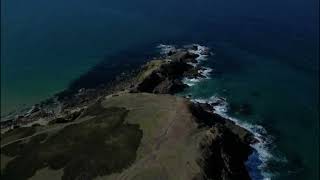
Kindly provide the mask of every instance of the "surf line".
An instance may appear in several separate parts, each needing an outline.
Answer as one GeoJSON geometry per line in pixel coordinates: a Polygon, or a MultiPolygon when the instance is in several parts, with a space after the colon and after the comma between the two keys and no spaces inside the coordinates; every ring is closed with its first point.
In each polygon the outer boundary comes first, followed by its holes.
{"type": "MultiPolygon", "coordinates": [[[[191,101],[196,102],[202,103],[215,104],[213,107],[213,112],[221,116],[234,122],[239,126],[247,130],[253,134],[258,141],[258,142],[250,145],[253,149],[253,153],[249,156],[247,161],[245,163],[250,176],[254,180],[270,180],[274,175],[271,173],[267,172],[267,162],[274,158],[272,154],[270,149],[268,148],[271,143],[272,145],[272,138],[268,134],[266,130],[260,125],[254,125],[240,120],[235,118],[228,115],[228,104],[226,98],[221,97],[217,93],[209,98],[205,99],[198,98],[192,99],[191,97],[191,101]]],[[[190,48],[189,52],[199,55],[196,59],[197,63],[191,63],[189,64],[195,67],[200,66],[198,71],[202,76],[198,78],[183,78],[183,83],[189,86],[196,86],[200,82],[206,79],[210,79],[213,69],[209,67],[201,66],[200,63],[208,60],[208,56],[213,53],[211,53],[208,47],[197,44],[193,44],[184,46],[186,48],[194,46],[194,50],[190,48]]],[[[165,55],[172,51],[174,52],[177,48],[173,45],[169,45],[161,44],[156,47],[160,49],[160,54],[165,55]]]]}

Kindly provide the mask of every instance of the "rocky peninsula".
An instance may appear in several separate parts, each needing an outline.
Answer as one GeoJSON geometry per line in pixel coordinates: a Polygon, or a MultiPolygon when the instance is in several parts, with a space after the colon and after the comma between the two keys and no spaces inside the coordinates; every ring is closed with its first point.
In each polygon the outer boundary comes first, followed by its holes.
{"type": "MultiPolygon", "coordinates": [[[[215,113],[214,108],[219,102],[210,104],[193,102],[187,97],[174,96],[189,86],[183,83],[183,78],[202,78],[204,69],[197,64],[198,53],[194,53],[200,46],[193,45],[168,51],[160,57],[150,61],[137,70],[121,75],[108,85],[102,85],[92,89],[67,90],[35,106],[25,113],[1,122],[1,179],[8,179],[97,179],[136,179],[165,179],[172,180],[181,179],[185,180],[206,179],[222,180],[237,179],[241,180],[250,179],[245,163],[252,151],[250,144],[257,142],[253,134],[226,118],[215,113]]],[[[203,51],[204,55],[209,55],[209,51],[203,51]]]]}

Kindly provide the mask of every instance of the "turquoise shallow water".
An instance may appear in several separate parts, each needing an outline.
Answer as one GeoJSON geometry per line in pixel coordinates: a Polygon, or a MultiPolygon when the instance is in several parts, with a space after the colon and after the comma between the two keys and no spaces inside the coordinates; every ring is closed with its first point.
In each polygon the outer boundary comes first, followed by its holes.
{"type": "Polygon", "coordinates": [[[318,179],[319,135],[318,109],[319,39],[318,33],[319,7],[318,1],[309,0],[259,1],[248,0],[240,1],[234,0],[226,1],[222,0],[176,1],[164,0],[160,1],[98,0],[89,1],[85,0],[43,0],[11,0],[1,2],[1,114],[26,104],[30,105],[66,88],[68,84],[99,63],[104,68],[90,78],[84,78],[86,82],[96,81],[97,77],[109,79],[116,74],[114,73],[138,64],[151,57],[150,50],[160,43],[169,44],[181,44],[198,43],[211,47],[215,54],[205,64],[213,68],[211,79],[200,83],[189,90],[196,97],[207,98],[217,93],[226,98],[229,104],[248,104],[252,110],[252,114],[248,116],[241,116],[230,111],[230,115],[253,124],[262,124],[273,138],[275,147],[273,151],[274,155],[286,158],[288,163],[273,161],[268,164],[269,171],[278,174],[275,179],[318,179]],[[135,51],[137,56],[126,55],[128,51],[135,51]]]}
{"type": "Polygon", "coordinates": [[[292,54],[292,58],[296,55],[313,60],[314,48],[314,37],[317,33],[318,7],[315,1],[304,1],[300,0],[277,2],[279,1],[266,1],[256,2],[249,0],[240,2],[233,0],[227,3],[221,0],[210,1],[204,0],[195,2],[183,1],[152,1],[140,0],[136,2],[131,2],[126,0],[105,2],[100,0],[88,1],[84,0],[76,1],[50,0],[46,1],[34,0],[26,1],[18,0],[1,1],[1,46],[1,74],[2,92],[1,109],[3,113],[25,104],[32,104],[65,88],[69,82],[88,70],[107,55],[116,53],[124,49],[128,49],[145,44],[153,45],[154,42],[172,42],[176,43],[180,41],[212,43],[219,41],[236,43],[240,47],[262,51],[276,50],[280,56],[292,54]]]}
{"type": "MultiPolygon", "coordinates": [[[[172,36],[181,32],[173,30],[176,25],[170,25],[172,30],[167,32],[160,28],[162,25],[152,21],[149,17],[145,17],[143,13],[138,12],[134,9],[124,6],[115,2],[105,2],[97,0],[93,1],[78,1],[50,0],[44,2],[40,0],[22,1],[24,0],[15,0],[11,1],[1,1],[1,72],[1,114],[8,112],[18,107],[35,103],[64,89],[73,80],[77,78],[99,62],[105,59],[107,56],[116,54],[124,50],[129,49],[156,41],[166,37],[172,36]]],[[[111,65],[115,61],[121,61],[121,59],[109,59],[111,65]]]]}

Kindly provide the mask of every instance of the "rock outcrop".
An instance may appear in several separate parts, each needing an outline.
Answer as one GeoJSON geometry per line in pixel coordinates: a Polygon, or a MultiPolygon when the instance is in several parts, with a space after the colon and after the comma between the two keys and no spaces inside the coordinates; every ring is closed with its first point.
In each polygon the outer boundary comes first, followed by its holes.
{"type": "MultiPolygon", "coordinates": [[[[182,83],[182,79],[187,77],[190,78],[200,78],[204,76],[199,73],[200,68],[191,65],[188,63],[196,63],[197,54],[191,53],[185,50],[181,50],[174,53],[167,57],[168,59],[163,61],[146,76],[141,80],[132,92],[145,92],[161,94],[174,94],[183,90],[188,86],[182,83]]],[[[140,73],[145,73],[145,70],[140,73]]]]}
{"type": "Polygon", "coordinates": [[[191,180],[245,180],[250,178],[244,163],[252,152],[250,145],[257,142],[253,134],[229,120],[214,112],[214,108],[219,102],[209,104],[192,102],[188,99],[171,95],[184,90],[188,86],[182,83],[183,78],[202,78],[201,68],[195,64],[199,55],[192,52],[198,50],[196,45],[187,48],[170,51],[163,59],[151,61],[142,67],[133,75],[124,78],[120,78],[109,87],[101,86],[94,89],[82,89],[66,98],[55,101],[58,105],[54,110],[48,108],[53,102],[34,107],[26,114],[19,116],[19,121],[28,122],[46,118],[48,125],[39,125],[28,128],[24,127],[25,133],[19,133],[19,128],[3,134],[1,148],[4,159],[2,170],[4,179],[39,179],[39,174],[54,173],[62,179],[159,179],[174,180],[178,179],[191,180]],[[31,161],[35,162],[29,165],[31,161]]]}
{"type": "Polygon", "coordinates": [[[240,180],[250,179],[249,175],[244,164],[248,157],[252,152],[251,144],[257,141],[252,133],[243,128],[240,127],[233,122],[220,116],[220,115],[213,113],[213,108],[210,104],[202,103],[193,103],[190,108],[192,113],[197,117],[198,123],[201,127],[210,127],[210,131],[207,131],[206,135],[202,140],[201,145],[202,157],[199,161],[205,173],[207,178],[212,179],[220,179],[227,180],[231,179],[240,180]]]}

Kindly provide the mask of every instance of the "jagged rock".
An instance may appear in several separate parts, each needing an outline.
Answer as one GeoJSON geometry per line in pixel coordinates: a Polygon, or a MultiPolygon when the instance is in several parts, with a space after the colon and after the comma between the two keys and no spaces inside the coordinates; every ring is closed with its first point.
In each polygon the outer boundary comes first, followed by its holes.
{"type": "MultiPolygon", "coordinates": [[[[124,79],[120,78],[112,83],[110,88],[105,89],[105,85],[95,89],[84,89],[60,100],[61,110],[56,118],[48,123],[69,123],[72,128],[80,128],[80,131],[59,131],[65,133],[84,133],[83,138],[92,137],[87,135],[85,130],[96,127],[89,123],[93,122],[102,125],[92,131],[92,135],[101,135],[108,130],[95,133],[95,131],[114,125],[118,126],[124,123],[125,128],[135,128],[144,132],[138,150],[133,149],[133,155],[140,154],[132,159],[133,164],[114,172],[113,176],[126,177],[133,177],[137,179],[150,176],[152,180],[161,177],[165,179],[198,179],[245,180],[250,178],[245,167],[245,162],[252,151],[250,144],[258,142],[252,133],[214,112],[213,106],[223,102],[207,103],[193,103],[186,99],[162,94],[173,94],[181,91],[187,86],[182,83],[181,79],[185,77],[194,78],[200,77],[199,68],[187,64],[196,62],[197,54],[191,53],[185,49],[168,52],[169,57],[142,67],[139,72],[141,76],[134,77],[126,83],[121,83],[124,79]],[[80,117],[94,117],[91,119],[77,124],[71,123],[80,117]],[[159,168],[159,162],[166,162],[169,166],[159,168]],[[121,92],[114,94],[120,90],[128,90],[132,93],[121,92]],[[87,105],[87,112],[82,110],[87,105]],[[117,108],[120,114],[114,113],[117,108]],[[99,97],[100,101],[94,101],[99,97]],[[86,123],[90,125],[81,126],[86,123]]],[[[123,138],[123,133],[128,133],[129,139],[124,141],[121,145],[127,145],[132,139],[132,131],[116,131],[112,129],[119,138],[112,138],[108,141],[104,141],[100,144],[93,141],[85,141],[81,138],[75,138],[76,145],[84,142],[86,148],[88,142],[98,146],[107,144],[118,145],[114,140],[123,138]]],[[[44,115],[41,110],[37,110],[27,117],[22,117],[17,120],[22,121],[26,119],[33,120],[44,115]]],[[[81,173],[90,173],[86,172],[73,171],[78,178],[87,178],[81,173]]],[[[113,156],[103,151],[103,159],[109,159],[113,156]]],[[[198,50],[198,46],[194,45],[189,49],[198,50]]],[[[85,164],[78,163],[83,168],[89,167],[85,164]]],[[[78,164],[71,164],[73,169],[78,164]]],[[[131,148],[127,148],[125,153],[129,152],[131,148]]],[[[92,148],[97,151],[102,148],[92,148]]],[[[91,173],[97,173],[94,168],[91,173]]],[[[107,165],[102,162],[101,166],[107,165]]],[[[54,138],[59,136],[50,136],[54,138]]],[[[85,152],[91,153],[91,150],[85,152]]]]}
{"type": "Polygon", "coordinates": [[[12,118],[4,121],[1,121],[1,128],[6,128],[12,126],[12,125],[14,121],[14,119],[12,118]]]}
{"type": "Polygon", "coordinates": [[[160,71],[162,74],[169,78],[181,78],[185,72],[190,70],[190,69],[194,67],[188,64],[183,62],[174,61],[167,64],[163,64],[165,65],[161,66],[160,71]]]}
{"type": "Polygon", "coordinates": [[[66,123],[70,122],[70,121],[64,118],[57,118],[49,122],[49,124],[53,124],[66,123]]]}
{"type": "Polygon", "coordinates": [[[65,117],[67,120],[72,121],[76,119],[81,115],[81,111],[76,111],[71,113],[65,117]]]}
{"type": "Polygon", "coordinates": [[[220,98],[219,98],[215,101],[210,103],[210,105],[214,107],[214,106],[218,106],[224,103],[226,101],[224,99],[220,98]]]}
{"type": "Polygon", "coordinates": [[[190,108],[191,112],[199,119],[202,121],[198,123],[203,123],[208,126],[212,126],[217,124],[221,124],[222,125],[238,136],[243,143],[250,144],[257,142],[257,139],[255,139],[253,134],[247,130],[239,126],[232,121],[225,118],[213,112],[213,108],[210,104],[204,103],[191,103],[190,108]]]}
{"type": "Polygon", "coordinates": [[[257,141],[252,133],[241,127],[237,125],[233,122],[218,115],[212,112],[212,105],[205,103],[193,103],[190,107],[192,113],[197,117],[198,121],[206,126],[212,127],[211,129],[207,134],[206,138],[203,139],[201,144],[202,156],[203,159],[199,159],[199,164],[203,169],[205,173],[206,177],[202,177],[202,179],[217,179],[230,180],[228,179],[243,180],[250,179],[249,175],[247,171],[244,163],[252,152],[252,147],[251,149],[250,144],[258,142],[257,141]]]}
{"type": "Polygon", "coordinates": [[[204,76],[199,72],[200,68],[196,67],[192,67],[194,68],[190,68],[188,71],[184,72],[184,75],[183,76],[190,79],[195,78],[205,78],[205,76],[204,76]]]}
{"type": "Polygon", "coordinates": [[[33,105],[35,106],[31,106],[33,107],[27,112],[25,116],[28,116],[41,110],[40,109],[38,106],[39,105],[33,105]]]}
{"type": "MultiPolygon", "coordinates": [[[[130,92],[147,92],[151,93],[151,92],[163,94],[173,94],[183,90],[183,89],[187,87],[187,85],[183,84],[180,79],[182,78],[184,73],[190,69],[192,68],[192,66],[183,62],[176,61],[172,61],[172,62],[162,64],[159,68],[155,70],[147,76],[137,85],[136,89],[131,89],[130,92]]],[[[148,71],[148,69],[144,69],[144,71],[148,71]]]]}
{"type": "Polygon", "coordinates": [[[244,163],[252,152],[252,148],[248,144],[243,142],[239,137],[227,128],[220,124],[215,124],[207,134],[205,138],[201,141],[202,158],[199,163],[205,173],[206,177],[203,178],[205,179],[240,180],[250,180],[250,177],[247,171],[244,163]]]}
{"type": "Polygon", "coordinates": [[[167,77],[167,79],[163,81],[154,88],[153,93],[160,94],[174,94],[178,92],[180,92],[188,86],[184,84],[179,80],[175,79],[176,80],[169,80],[167,77]]]}
{"type": "Polygon", "coordinates": [[[152,73],[147,77],[138,85],[137,90],[140,92],[151,92],[149,93],[153,92],[155,87],[164,80],[166,79],[159,73],[155,72],[153,73],[152,73]]]}
{"type": "Polygon", "coordinates": [[[169,56],[173,55],[175,52],[176,51],[170,51],[166,54],[169,56]]]}
{"type": "Polygon", "coordinates": [[[192,113],[197,119],[201,119],[200,123],[199,121],[198,123],[201,125],[211,126],[217,123],[224,123],[226,119],[212,112],[212,108],[209,104],[199,103],[193,103],[190,105],[190,109],[192,113]]]}
{"type": "Polygon", "coordinates": [[[37,127],[42,126],[38,123],[34,123],[33,125],[32,123],[32,127],[37,127]]]}
{"type": "Polygon", "coordinates": [[[192,53],[191,53],[187,51],[177,51],[176,53],[172,54],[169,58],[173,61],[177,61],[185,63],[195,63],[197,62],[196,59],[199,55],[192,53]]]}

